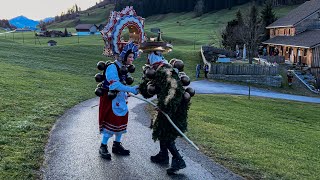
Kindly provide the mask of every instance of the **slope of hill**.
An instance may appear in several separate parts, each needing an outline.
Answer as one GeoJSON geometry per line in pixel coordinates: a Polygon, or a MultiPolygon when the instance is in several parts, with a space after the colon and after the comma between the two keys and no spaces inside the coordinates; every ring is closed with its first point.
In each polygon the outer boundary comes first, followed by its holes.
{"type": "Polygon", "coordinates": [[[19,16],[9,20],[9,23],[12,25],[16,26],[18,28],[30,27],[31,28],[36,28],[36,27],[39,23],[38,21],[32,20],[24,16],[19,16]]]}
{"type": "Polygon", "coordinates": [[[73,28],[78,24],[102,24],[102,23],[106,24],[107,21],[111,11],[114,9],[114,5],[107,5],[107,6],[94,9],[87,10],[85,11],[81,11],[78,19],[71,20],[67,20],[62,22],[54,23],[48,26],[48,28],[53,28],[51,29],[58,28],[73,28]]]}
{"type": "MultiPolygon", "coordinates": [[[[235,18],[235,15],[238,10],[241,10],[244,14],[248,12],[250,4],[246,4],[240,6],[234,7],[230,10],[225,9],[220,11],[205,14],[199,17],[195,17],[195,14],[193,12],[183,13],[173,13],[151,16],[146,18],[145,25],[145,31],[150,35],[150,28],[160,28],[164,32],[164,36],[167,40],[171,40],[177,43],[181,43],[185,44],[186,40],[190,45],[199,44],[199,45],[216,43],[217,46],[219,46],[219,42],[221,37],[220,34],[223,28],[226,26],[227,22],[235,18]]],[[[114,5],[107,5],[105,9],[102,7],[81,12],[80,16],[78,21],[74,20],[70,20],[52,24],[47,27],[51,29],[60,28],[73,28],[79,23],[83,24],[87,23],[92,24],[97,24],[106,23],[108,19],[110,12],[114,9],[114,5]]],[[[277,17],[282,17],[297,6],[281,6],[274,9],[277,17]]]]}

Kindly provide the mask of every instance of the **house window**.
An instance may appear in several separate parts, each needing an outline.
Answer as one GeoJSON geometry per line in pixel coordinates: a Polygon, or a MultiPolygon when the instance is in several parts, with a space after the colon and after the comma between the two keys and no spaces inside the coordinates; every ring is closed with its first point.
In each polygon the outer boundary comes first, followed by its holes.
{"type": "Polygon", "coordinates": [[[284,29],[284,35],[287,35],[287,29],[284,29]]]}
{"type": "Polygon", "coordinates": [[[320,20],[320,12],[318,12],[318,20],[320,20]]]}
{"type": "Polygon", "coordinates": [[[291,34],[290,30],[292,29],[289,29],[289,35],[291,35],[291,34]]]}

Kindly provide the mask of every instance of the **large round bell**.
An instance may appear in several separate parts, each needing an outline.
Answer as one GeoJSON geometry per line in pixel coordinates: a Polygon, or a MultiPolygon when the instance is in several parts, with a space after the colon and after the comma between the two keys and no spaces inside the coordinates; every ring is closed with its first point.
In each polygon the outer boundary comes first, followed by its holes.
{"type": "Polygon", "coordinates": [[[105,70],[106,66],[105,62],[101,61],[100,60],[97,64],[97,68],[102,71],[105,70]]]}
{"type": "Polygon", "coordinates": [[[183,71],[184,65],[183,61],[181,60],[175,60],[173,67],[178,69],[179,71],[183,71]]]}
{"type": "Polygon", "coordinates": [[[122,75],[126,75],[128,72],[128,68],[127,67],[123,65],[122,67],[121,65],[120,72],[122,75]]]}
{"type": "Polygon", "coordinates": [[[96,88],[95,90],[95,94],[100,97],[103,96],[103,95],[105,91],[104,92],[103,88],[96,88]]]}
{"type": "Polygon", "coordinates": [[[175,59],[171,59],[169,63],[170,64],[173,66],[175,61],[177,60],[175,59]]]}
{"type": "Polygon", "coordinates": [[[185,92],[188,92],[192,98],[195,94],[195,90],[193,88],[189,87],[187,88],[186,88],[185,92]]]}
{"type": "Polygon", "coordinates": [[[111,100],[113,100],[115,97],[116,99],[117,93],[114,91],[109,91],[108,94],[108,98],[111,100]]]}
{"type": "Polygon", "coordinates": [[[129,73],[134,73],[135,71],[135,66],[132,64],[128,66],[128,69],[129,73]]]}
{"type": "Polygon", "coordinates": [[[131,85],[134,81],[134,78],[130,76],[129,75],[126,79],[126,83],[127,85],[131,85]]]}
{"type": "Polygon", "coordinates": [[[147,92],[151,95],[155,95],[156,93],[156,87],[154,85],[150,84],[147,86],[147,92]]]}
{"type": "Polygon", "coordinates": [[[103,86],[103,82],[101,82],[97,84],[97,88],[102,88],[103,86]]]}
{"type": "Polygon", "coordinates": [[[96,83],[97,82],[101,82],[105,80],[105,76],[99,73],[98,72],[95,76],[96,83]]]}
{"type": "Polygon", "coordinates": [[[182,75],[186,75],[186,73],[184,72],[179,72],[179,77],[184,76],[182,75]]]}
{"type": "Polygon", "coordinates": [[[184,93],[183,97],[185,102],[189,102],[191,98],[191,96],[188,92],[184,92],[184,93]]]}
{"type": "Polygon", "coordinates": [[[184,75],[180,77],[181,81],[183,85],[184,86],[188,86],[190,83],[190,78],[186,75],[184,75]]]}
{"type": "Polygon", "coordinates": [[[156,71],[152,68],[150,68],[146,70],[145,73],[147,78],[152,79],[155,77],[156,71]]]}

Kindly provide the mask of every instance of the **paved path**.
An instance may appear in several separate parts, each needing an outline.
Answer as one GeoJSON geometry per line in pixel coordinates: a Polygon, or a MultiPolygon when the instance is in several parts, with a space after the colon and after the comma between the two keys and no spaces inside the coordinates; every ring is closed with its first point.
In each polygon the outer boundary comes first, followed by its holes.
{"type": "MultiPolygon", "coordinates": [[[[172,176],[165,175],[167,166],[162,166],[151,163],[149,159],[151,155],[156,154],[159,150],[158,143],[154,143],[151,137],[151,131],[148,127],[150,124],[150,117],[145,111],[145,103],[132,97],[129,100],[130,115],[129,116],[128,133],[124,136],[123,141],[124,146],[131,150],[131,155],[127,157],[116,156],[112,154],[112,160],[110,161],[100,158],[98,151],[101,142],[101,138],[98,132],[98,106],[92,107],[98,103],[98,97],[84,102],[67,111],[58,121],[51,132],[50,138],[45,151],[45,161],[42,170],[44,179],[56,180],[83,179],[97,180],[130,179],[130,180],[139,179],[199,179],[203,180],[208,179],[212,180],[219,179],[243,179],[211,160],[200,152],[195,150],[191,145],[187,144],[184,140],[178,139],[177,144],[187,164],[187,168],[180,171],[178,175],[172,176]]],[[[112,142],[109,142],[109,150],[111,147],[112,142]]]]}
{"type": "MultiPolygon", "coordinates": [[[[45,151],[45,161],[42,170],[44,179],[60,180],[77,179],[179,179],[242,179],[242,178],[214,162],[181,139],[178,139],[177,144],[187,164],[187,168],[181,170],[179,174],[175,176],[170,176],[166,175],[166,169],[169,166],[162,166],[151,163],[149,157],[155,154],[159,151],[158,144],[153,142],[151,138],[151,131],[148,127],[150,123],[150,118],[144,109],[146,104],[140,100],[134,98],[130,98],[129,103],[130,113],[129,117],[128,132],[123,139],[123,145],[132,151],[130,157],[112,156],[112,161],[108,161],[101,158],[98,153],[101,138],[98,132],[98,105],[98,97],[84,102],[67,111],[58,121],[52,130],[50,138],[45,151]]],[[[233,94],[248,95],[248,86],[235,85],[202,80],[192,82],[190,86],[194,88],[198,94],[233,94]]],[[[251,95],[258,96],[299,101],[305,102],[320,103],[320,98],[316,98],[284,94],[255,88],[251,88],[251,95]]],[[[111,142],[109,142],[109,149],[111,149],[111,142]]]]}
{"type": "MultiPolygon", "coordinates": [[[[197,94],[233,94],[244,95],[248,95],[248,86],[237,85],[231,84],[222,83],[218,82],[214,82],[206,80],[201,80],[199,81],[195,81],[191,82],[190,86],[194,88],[197,94]]],[[[251,93],[249,93],[253,96],[257,96],[271,98],[290,100],[297,101],[313,103],[320,103],[320,98],[311,97],[294,95],[280,93],[251,87],[251,93]]]]}

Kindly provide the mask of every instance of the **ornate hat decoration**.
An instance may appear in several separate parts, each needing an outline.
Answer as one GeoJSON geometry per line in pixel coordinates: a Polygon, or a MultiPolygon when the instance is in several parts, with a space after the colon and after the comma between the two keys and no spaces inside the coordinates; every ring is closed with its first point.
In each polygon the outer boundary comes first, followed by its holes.
{"type": "Polygon", "coordinates": [[[161,51],[159,52],[166,53],[172,51],[173,46],[169,43],[163,41],[161,37],[161,33],[159,30],[158,35],[158,37],[156,38],[150,38],[150,41],[142,42],[139,49],[144,52],[148,53],[156,51],[161,51]]]}
{"type": "MultiPolygon", "coordinates": [[[[132,6],[128,7],[119,12],[113,10],[111,13],[107,24],[101,32],[100,32],[104,41],[105,46],[103,54],[107,56],[113,56],[117,54],[120,55],[124,49],[125,45],[129,45],[126,51],[130,49],[137,52],[139,48],[136,48],[136,45],[143,43],[145,39],[144,24],[144,18],[138,16],[132,6]],[[122,35],[124,28],[128,28],[129,32],[129,40],[124,40],[122,35]]],[[[134,56],[138,55],[136,52],[134,56]]]]}

